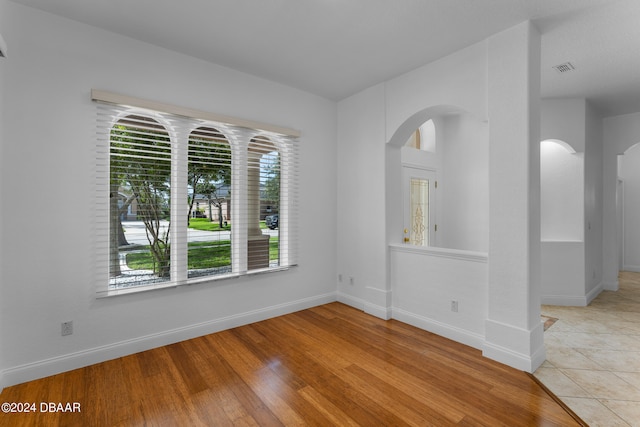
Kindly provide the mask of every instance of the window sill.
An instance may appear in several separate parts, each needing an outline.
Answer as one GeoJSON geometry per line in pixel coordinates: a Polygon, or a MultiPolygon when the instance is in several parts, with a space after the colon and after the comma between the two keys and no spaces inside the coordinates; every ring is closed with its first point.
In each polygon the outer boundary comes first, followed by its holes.
{"type": "Polygon", "coordinates": [[[117,289],[110,289],[97,293],[96,299],[108,298],[125,295],[135,294],[163,289],[204,284],[212,284],[220,282],[224,282],[231,279],[238,279],[242,277],[249,277],[278,272],[286,271],[298,265],[274,267],[253,270],[241,273],[232,273],[216,276],[212,276],[193,278],[180,283],[171,281],[146,285],[134,286],[117,289]]]}

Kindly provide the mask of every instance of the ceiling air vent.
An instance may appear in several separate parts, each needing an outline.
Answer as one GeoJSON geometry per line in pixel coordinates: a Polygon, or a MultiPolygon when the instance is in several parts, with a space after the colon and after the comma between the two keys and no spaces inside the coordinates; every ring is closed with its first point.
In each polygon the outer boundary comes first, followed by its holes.
{"type": "Polygon", "coordinates": [[[568,62],[554,66],[553,67],[557,72],[562,73],[568,72],[573,70],[576,68],[569,62],[568,62]]]}

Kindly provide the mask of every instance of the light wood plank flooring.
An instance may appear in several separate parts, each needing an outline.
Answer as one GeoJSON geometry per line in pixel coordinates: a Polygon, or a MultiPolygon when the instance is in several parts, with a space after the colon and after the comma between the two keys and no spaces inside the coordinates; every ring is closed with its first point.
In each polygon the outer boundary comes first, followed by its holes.
{"type": "Polygon", "coordinates": [[[479,351],[394,320],[384,321],[338,302],[159,348],[8,388],[1,395],[0,402],[80,402],[81,413],[19,413],[0,414],[0,426],[119,426],[142,425],[154,426],[297,425],[324,426],[449,426],[567,426],[580,425],[530,375],[483,358],[479,351]]]}

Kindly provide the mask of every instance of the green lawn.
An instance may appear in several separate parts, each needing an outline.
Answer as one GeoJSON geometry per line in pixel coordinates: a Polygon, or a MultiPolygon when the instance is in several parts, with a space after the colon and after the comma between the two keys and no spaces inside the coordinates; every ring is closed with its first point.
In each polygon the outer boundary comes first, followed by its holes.
{"type": "MultiPolygon", "coordinates": [[[[189,221],[189,227],[196,230],[209,231],[231,230],[231,225],[224,226],[220,229],[218,221],[211,222],[208,218],[191,218],[189,221]]],[[[260,221],[260,229],[266,229],[265,221],[260,221]]]]}
{"type": "MultiPolygon", "coordinates": [[[[221,241],[195,242],[188,243],[188,269],[202,269],[219,267],[231,265],[231,249],[230,240],[223,240],[221,241]]],[[[139,253],[130,253],[126,255],[126,260],[128,267],[135,270],[142,269],[149,270],[153,269],[153,259],[150,252],[141,252],[139,253]]],[[[277,260],[279,255],[279,241],[278,237],[271,237],[269,241],[269,251],[270,261],[277,260]]],[[[148,245],[144,248],[148,250],[148,245]]]]}
{"type": "Polygon", "coordinates": [[[207,218],[191,218],[189,221],[189,228],[197,230],[207,231],[211,231],[230,230],[232,226],[228,225],[225,227],[220,228],[217,220],[212,222],[207,218]]]}

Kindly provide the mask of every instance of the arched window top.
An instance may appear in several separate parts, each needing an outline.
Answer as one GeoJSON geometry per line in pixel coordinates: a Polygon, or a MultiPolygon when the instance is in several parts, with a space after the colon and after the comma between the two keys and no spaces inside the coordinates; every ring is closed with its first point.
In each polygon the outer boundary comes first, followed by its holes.
{"type": "Polygon", "coordinates": [[[193,130],[190,135],[190,139],[197,139],[210,142],[228,143],[228,139],[221,131],[216,128],[208,126],[202,126],[193,130]]]}
{"type": "Polygon", "coordinates": [[[436,131],[434,121],[429,119],[413,132],[407,141],[404,146],[424,151],[436,153],[436,131]]]}
{"type": "MultiPolygon", "coordinates": [[[[232,154],[229,142],[224,134],[217,129],[213,127],[202,126],[195,129],[189,134],[188,153],[188,184],[195,200],[197,193],[211,193],[212,189],[226,187],[230,186],[231,172],[231,160],[232,154]]],[[[192,202],[190,205],[190,213],[191,215],[192,202]]]]}
{"type": "Polygon", "coordinates": [[[120,180],[135,179],[131,177],[143,177],[148,180],[153,175],[162,180],[168,180],[169,168],[168,164],[171,158],[171,141],[167,129],[155,119],[147,116],[132,114],[123,117],[116,121],[110,131],[111,149],[111,179],[115,181],[120,180]],[[149,169],[152,173],[144,173],[145,169],[149,169]]]}
{"type": "Polygon", "coordinates": [[[269,153],[278,151],[276,144],[269,138],[265,136],[260,135],[255,137],[251,139],[248,148],[249,152],[255,153],[263,155],[269,153]]]}
{"type": "Polygon", "coordinates": [[[436,152],[436,130],[434,122],[431,118],[424,123],[419,129],[421,136],[421,144],[420,149],[424,151],[432,152],[436,152]]]}
{"type": "MultiPolygon", "coordinates": [[[[190,181],[199,179],[206,175],[210,179],[224,179],[228,174],[231,163],[231,147],[225,135],[216,128],[203,126],[195,129],[189,134],[189,149],[188,153],[190,181]]],[[[195,181],[189,183],[195,185],[195,181]]]]}

